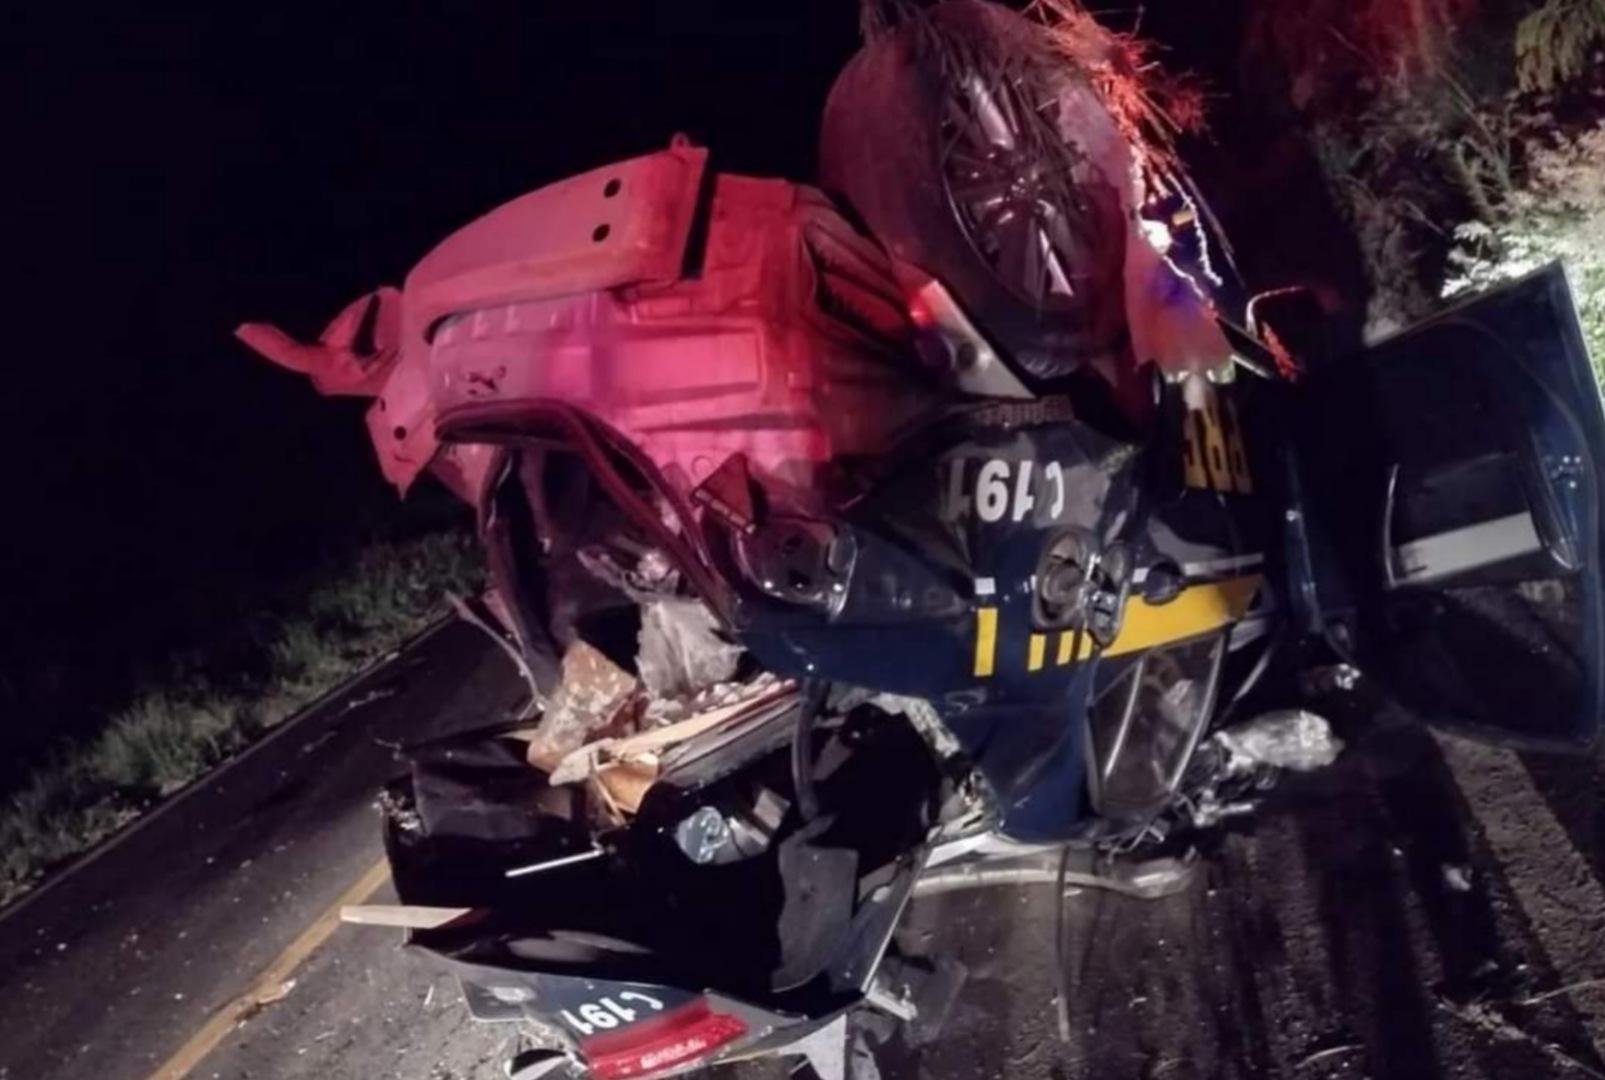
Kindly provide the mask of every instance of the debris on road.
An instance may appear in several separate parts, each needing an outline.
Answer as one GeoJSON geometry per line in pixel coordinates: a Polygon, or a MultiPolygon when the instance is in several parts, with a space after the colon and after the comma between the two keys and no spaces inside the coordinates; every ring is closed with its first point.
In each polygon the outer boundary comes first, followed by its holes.
{"type": "Polygon", "coordinates": [[[242,1002],[234,1019],[234,1025],[239,1026],[248,1022],[268,1006],[286,999],[296,986],[296,980],[291,978],[258,990],[242,1002]]]}
{"type": "Polygon", "coordinates": [[[1303,709],[1288,709],[1269,712],[1245,723],[1218,732],[1213,738],[1230,753],[1230,766],[1233,772],[1247,771],[1258,764],[1301,772],[1329,766],[1343,750],[1343,742],[1333,734],[1330,724],[1323,717],[1303,709]]]}
{"type": "Polygon", "coordinates": [[[1310,1054],[1297,1063],[1297,1068],[1304,1068],[1316,1063],[1351,1053],[1357,1050],[1363,1050],[1364,1046],[1360,1043],[1354,1042],[1331,1047],[1314,1052],[1310,1054]]]}
{"type": "Polygon", "coordinates": [[[1566,1052],[1554,1043],[1530,1033],[1499,1014],[1495,1008],[1485,1003],[1460,1004],[1439,997],[1438,1005],[1453,1016],[1501,1040],[1524,1043],[1534,1048],[1558,1068],[1558,1075],[1577,1074],[1599,1080],[1605,1080],[1605,1075],[1585,1064],[1566,1052]]]}
{"type": "Polygon", "coordinates": [[[342,712],[351,712],[393,697],[400,692],[400,688],[395,682],[389,682],[378,686],[345,702],[342,708],[342,712]]]}
{"type": "Polygon", "coordinates": [[[1605,978],[1592,978],[1569,983],[1538,994],[1518,1000],[1514,1004],[1525,1006],[1532,1006],[1557,996],[1566,995],[1582,990],[1600,987],[1605,987],[1605,978]]]}

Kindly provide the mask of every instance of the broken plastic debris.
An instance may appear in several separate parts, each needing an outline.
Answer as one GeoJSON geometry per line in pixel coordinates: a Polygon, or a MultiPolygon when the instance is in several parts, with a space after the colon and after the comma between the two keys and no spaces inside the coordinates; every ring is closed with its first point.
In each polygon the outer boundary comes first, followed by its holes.
{"type": "Polygon", "coordinates": [[[741,699],[669,725],[652,728],[624,739],[604,738],[574,749],[551,769],[549,782],[554,785],[572,783],[595,775],[618,764],[631,762],[648,768],[656,776],[657,756],[661,751],[747,716],[754,710],[796,692],[794,684],[771,680],[755,680],[741,699]]]}
{"type": "Polygon", "coordinates": [[[650,549],[641,554],[633,569],[622,565],[613,551],[601,546],[587,546],[579,549],[577,555],[579,562],[593,577],[623,592],[638,604],[644,604],[660,597],[672,595],[679,581],[679,574],[672,562],[665,554],[655,549],[650,549]]]}
{"type": "Polygon", "coordinates": [[[596,786],[613,812],[633,814],[639,811],[640,806],[646,795],[656,781],[658,773],[657,764],[635,761],[621,761],[595,773],[596,786]]]}
{"type": "Polygon", "coordinates": [[[1355,689],[1360,679],[1360,672],[1354,666],[1344,663],[1314,668],[1306,673],[1302,681],[1307,693],[1327,693],[1339,691],[1347,692],[1355,689]]]}
{"type": "Polygon", "coordinates": [[[716,618],[699,600],[677,597],[653,599],[643,605],[639,644],[638,667],[642,683],[653,698],[681,698],[732,679],[742,652],[740,647],[725,640],[718,634],[716,618]]]}
{"type": "Polygon", "coordinates": [[[701,865],[713,863],[724,848],[732,842],[729,825],[724,816],[714,807],[704,805],[679,823],[675,830],[676,842],[685,855],[694,863],[701,865]]]}
{"type": "Polygon", "coordinates": [[[609,728],[635,696],[638,685],[633,677],[615,665],[599,651],[584,642],[576,642],[563,655],[562,678],[529,742],[528,758],[531,763],[550,769],[593,736],[609,728]]]}
{"type": "Polygon", "coordinates": [[[560,1050],[548,1048],[537,1048],[521,1051],[505,1064],[505,1072],[509,1080],[536,1080],[568,1069],[573,1064],[570,1056],[560,1050]]]}
{"type": "Polygon", "coordinates": [[[1307,771],[1330,765],[1342,750],[1344,744],[1332,732],[1329,724],[1322,716],[1300,709],[1270,711],[1243,724],[1218,732],[1214,738],[1230,754],[1230,766],[1233,771],[1243,771],[1257,764],[1298,771],[1307,771]]]}
{"type": "Polygon", "coordinates": [[[252,1004],[259,1006],[265,1006],[286,999],[296,985],[296,979],[288,979],[276,985],[264,989],[257,993],[252,1000],[252,1004]]]}
{"type": "Polygon", "coordinates": [[[761,672],[747,682],[732,681],[715,683],[688,697],[678,698],[652,698],[647,701],[643,716],[647,728],[680,722],[713,710],[742,703],[766,694],[780,681],[771,672],[761,672]]]}

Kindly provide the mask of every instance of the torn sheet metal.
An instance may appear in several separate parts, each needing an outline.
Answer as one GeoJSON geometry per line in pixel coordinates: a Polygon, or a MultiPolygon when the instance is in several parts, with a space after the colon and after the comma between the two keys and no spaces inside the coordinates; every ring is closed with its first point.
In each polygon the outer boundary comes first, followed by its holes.
{"type": "MultiPolygon", "coordinates": [[[[423,470],[439,465],[451,442],[439,430],[450,413],[489,404],[552,401],[578,406],[634,442],[685,496],[733,455],[743,455],[756,478],[778,477],[807,490],[818,470],[839,454],[875,453],[887,446],[890,434],[929,405],[929,396],[896,375],[895,350],[909,331],[907,311],[882,248],[858,234],[821,192],[788,181],[706,173],[707,150],[678,141],[670,148],[559,181],[498,208],[449,237],[414,268],[401,291],[387,290],[382,352],[371,358],[351,352],[368,296],[340,315],[319,345],[304,346],[264,323],[241,327],[240,338],[278,364],[309,374],[328,391],[373,396],[367,424],[386,478],[404,492],[423,470]]],[[[454,462],[475,470],[462,487],[473,491],[485,462],[454,462]]]]}

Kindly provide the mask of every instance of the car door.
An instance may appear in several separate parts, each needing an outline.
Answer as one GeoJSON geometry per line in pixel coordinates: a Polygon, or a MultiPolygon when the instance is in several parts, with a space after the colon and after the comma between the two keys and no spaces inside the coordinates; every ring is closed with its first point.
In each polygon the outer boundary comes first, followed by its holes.
{"type": "Polygon", "coordinates": [[[1315,374],[1305,384],[1295,426],[1297,497],[1288,510],[1291,567],[1305,566],[1304,593],[1329,642],[1398,703],[1424,721],[1523,746],[1582,750],[1595,742],[1605,713],[1605,600],[1602,596],[1601,468],[1605,461],[1605,414],[1565,273],[1557,263],[1466,302],[1315,374]]]}

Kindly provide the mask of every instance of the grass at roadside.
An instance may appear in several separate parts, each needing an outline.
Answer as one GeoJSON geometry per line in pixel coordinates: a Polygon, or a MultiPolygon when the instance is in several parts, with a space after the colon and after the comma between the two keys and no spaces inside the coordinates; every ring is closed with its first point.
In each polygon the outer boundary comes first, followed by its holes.
{"type": "Polygon", "coordinates": [[[255,669],[247,673],[207,673],[204,656],[164,684],[149,686],[90,739],[62,747],[0,806],[0,906],[25,893],[54,866],[92,846],[283,721],[300,708],[424,627],[441,610],[444,591],[473,592],[481,580],[477,549],[469,536],[451,533],[368,547],[350,565],[325,575],[308,590],[296,613],[280,619],[274,631],[261,641],[255,669]]]}

